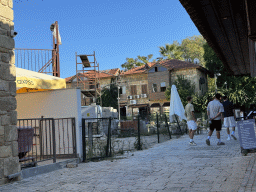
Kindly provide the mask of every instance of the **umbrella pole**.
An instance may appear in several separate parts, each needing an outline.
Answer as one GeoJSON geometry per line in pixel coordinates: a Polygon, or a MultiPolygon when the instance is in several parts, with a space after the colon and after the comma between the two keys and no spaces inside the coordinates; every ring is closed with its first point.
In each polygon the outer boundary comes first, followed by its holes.
{"type": "Polygon", "coordinates": [[[178,127],[180,131],[181,134],[182,132],[182,131],[179,124],[176,114],[173,115],[175,116],[178,126],[178,127]]]}

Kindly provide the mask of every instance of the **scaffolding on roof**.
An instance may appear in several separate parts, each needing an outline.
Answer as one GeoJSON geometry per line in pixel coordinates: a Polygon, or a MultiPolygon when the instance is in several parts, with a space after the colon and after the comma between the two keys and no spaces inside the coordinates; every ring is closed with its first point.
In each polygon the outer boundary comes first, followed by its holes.
{"type": "Polygon", "coordinates": [[[77,52],[76,55],[76,77],[77,87],[81,88],[81,93],[83,94],[82,103],[83,106],[92,104],[93,103],[100,104],[102,107],[101,94],[101,90],[99,78],[99,64],[96,60],[95,54],[95,50],[94,53],[90,55],[77,55],[77,52]],[[99,99],[98,103],[97,103],[98,97],[99,99]],[[77,60],[81,59],[80,60],[80,61],[77,60]]]}

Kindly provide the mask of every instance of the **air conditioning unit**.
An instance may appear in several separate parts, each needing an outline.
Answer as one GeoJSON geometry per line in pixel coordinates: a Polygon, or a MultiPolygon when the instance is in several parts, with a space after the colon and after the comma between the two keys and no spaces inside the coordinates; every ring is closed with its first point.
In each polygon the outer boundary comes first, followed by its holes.
{"type": "Polygon", "coordinates": [[[130,100],[130,104],[136,104],[136,100],[130,100]]]}
{"type": "Polygon", "coordinates": [[[132,99],[132,96],[128,96],[128,99],[132,99]]]}
{"type": "Polygon", "coordinates": [[[141,94],[141,98],[147,98],[147,94],[141,94]]]}
{"type": "Polygon", "coordinates": [[[140,97],[140,95],[135,95],[135,98],[139,99],[140,97]]]}

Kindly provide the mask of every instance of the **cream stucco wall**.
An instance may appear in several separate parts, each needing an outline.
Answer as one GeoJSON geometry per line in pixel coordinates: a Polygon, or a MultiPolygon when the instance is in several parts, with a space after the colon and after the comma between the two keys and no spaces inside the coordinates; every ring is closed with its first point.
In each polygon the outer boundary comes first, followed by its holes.
{"type": "Polygon", "coordinates": [[[81,125],[81,93],[80,89],[74,89],[67,89],[48,91],[43,92],[25,93],[21,93],[16,95],[17,103],[17,113],[18,119],[39,118],[42,116],[45,118],[61,118],[76,117],[76,128],[77,152],[81,158],[82,152],[82,139],[81,134],[82,136],[81,125]]]}

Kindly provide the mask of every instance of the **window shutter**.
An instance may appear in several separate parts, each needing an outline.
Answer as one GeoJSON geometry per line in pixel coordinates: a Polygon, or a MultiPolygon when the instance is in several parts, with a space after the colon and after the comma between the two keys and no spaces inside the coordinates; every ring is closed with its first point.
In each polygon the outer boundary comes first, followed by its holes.
{"type": "Polygon", "coordinates": [[[135,84],[134,87],[134,95],[137,95],[137,89],[135,84]]]}
{"type": "Polygon", "coordinates": [[[136,95],[137,93],[136,89],[136,85],[131,85],[131,95],[136,95]]]}
{"type": "Polygon", "coordinates": [[[143,85],[142,86],[142,94],[147,94],[147,85],[145,84],[143,85]]]}

